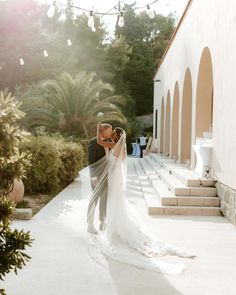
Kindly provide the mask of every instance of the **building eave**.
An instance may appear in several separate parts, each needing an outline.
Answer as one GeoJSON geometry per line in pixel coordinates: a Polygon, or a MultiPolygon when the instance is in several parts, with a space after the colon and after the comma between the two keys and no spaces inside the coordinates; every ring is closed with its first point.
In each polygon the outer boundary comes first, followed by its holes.
{"type": "Polygon", "coordinates": [[[175,30],[174,31],[172,36],[169,42],[161,59],[159,63],[156,71],[154,75],[153,80],[154,80],[167,54],[179,30],[190,7],[193,1],[194,0],[189,0],[183,13],[181,17],[175,30]]]}

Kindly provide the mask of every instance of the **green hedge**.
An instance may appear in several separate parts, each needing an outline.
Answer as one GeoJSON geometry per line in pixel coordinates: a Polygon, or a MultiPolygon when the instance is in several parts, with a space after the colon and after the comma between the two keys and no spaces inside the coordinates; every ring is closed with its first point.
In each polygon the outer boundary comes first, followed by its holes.
{"type": "Polygon", "coordinates": [[[28,142],[23,143],[20,148],[24,151],[28,151],[32,154],[31,165],[27,170],[26,177],[27,177],[24,181],[26,193],[46,193],[57,192],[61,190],[71,183],[75,179],[78,174],[78,171],[82,169],[84,161],[85,155],[82,145],[80,143],[68,142],[62,138],[47,136],[30,136],[28,142]]]}
{"type": "Polygon", "coordinates": [[[84,160],[85,156],[83,148],[81,144],[77,143],[67,142],[69,143],[63,143],[59,145],[59,151],[61,163],[58,170],[58,174],[57,174],[60,181],[60,187],[63,188],[70,184],[78,175],[78,171],[82,169],[84,166],[84,160]]]}

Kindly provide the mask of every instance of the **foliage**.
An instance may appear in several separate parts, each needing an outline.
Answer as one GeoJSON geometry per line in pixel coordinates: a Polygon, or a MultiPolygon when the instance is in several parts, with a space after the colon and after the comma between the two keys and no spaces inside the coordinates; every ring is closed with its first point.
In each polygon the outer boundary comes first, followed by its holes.
{"type": "Polygon", "coordinates": [[[132,49],[132,53],[129,56],[129,60],[123,72],[123,78],[125,82],[125,87],[135,102],[136,106],[136,115],[140,115],[152,112],[153,98],[153,77],[155,69],[160,60],[160,56],[162,56],[169,40],[170,39],[174,29],[174,25],[175,19],[171,16],[166,17],[159,15],[155,15],[154,19],[149,18],[145,11],[137,15],[132,5],[124,5],[124,16],[125,26],[122,28],[117,27],[116,32],[116,38],[124,37],[127,44],[132,49]]]}
{"type": "Polygon", "coordinates": [[[49,36],[42,30],[41,21],[44,11],[40,9],[36,1],[30,0],[21,0],[20,6],[15,0],[8,0],[6,1],[1,1],[0,4],[1,17],[0,22],[0,29],[1,33],[0,40],[0,64],[1,68],[0,83],[0,89],[7,87],[13,90],[16,84],[24,83],[28,83],[42,79],[46,72],[51,72],[51,68],[47,66],[47,60],[43,56],[43,49],[55,39],[54,35],[49,36]],[[20,66],[20,58],[24,58],[24,66],[20,66]]]}
{"type": "Polygon", "coordinates": [[[17,203],[16,208],[29,208],[30,206],[28,201],[26,200],[22,200],[21,202],[17,203]]]}
{"type": "Polygon", "coordinates": [[[109,64],[110,62],[110,67],[114,75],[113,83],[115,88],[118,93],[123,93],[125,89],[123,73],[130,59],[130,55],[132,54],[132,49],[127,43],[124,36],[120,35],[115,38],[108,47],[107,53],[107,57],[109,64]]]}
{"type": "Polygon", "coordinates": [[[78,174],[78,171],[83,168],[84,158],[85,154],[82,145],[78,143],[68,142],[60,136],[49,136],[45,134],[41,136],[31,136],[29,141],[22,144],[21,149],[30,152],[32,155],[32,165],[27,171],[27,178],[25,181],[26,192],[31,193],[44,193],[57,192],[64,188],[74,180],[78,174]]]}
{"type": "MultiPolygon", "coordinates": [[[[22,130],[18,127],[17,123],[25,114],[19,110],[20,105],[10,93],[6,93],[0,92],[0,177],[1,181],[0,194],[0,280],[3,280],[4,276],[12,270],[17,274],[17,269],[21,269],[30,258],[25,252],[26,247],[31,245],[32,241],[29,232],[14,230],[10,229],[10,218],[15,208],[15,204],[9,199],[8,195],[11,190],[13,182],[15,178],[21,179],[25,177],[26,170],[29,166],[29,155],[20,151],[19,146],[25,139],[22,130]]],[[[5,290],[0,290],[3,295],[5,290]]]]}
{"type": "MultiPolygon", "coordinates": [[[[17,87],[16,93],[24,102],[22,109],[31,113],[30,105],[34,107],[48,106],[41,89],[39,81],[53,79],[60,76],[64,71],[74,77],[80,72],[95,72],[98,80],[111,84],[114,89],[113,94],[123,96],[126,101],[126,105],[120,107],[124,115],[130,118],[152,112],[153,92],[153,77],[155,69],[161,58],[174,30],[175,18],[171,15],[167,17],[155,14],[154,19],[150,19],[145,11],[138,14],[133,5],[126,5],[122,8],[124,12],[125,24],[123,28],[116,27],[115,37],[111,37],[106,30],[101,18],[95,16],[96,32],[92,32],[87,23],[87,15],[83,14],[78,16],[73,15],[71,7],[66,7],[67,21],[57,20],[61,13],[57,10],[54,18],[50,19],[45,15],[49,5],[39,5],[37,1],[29,0],[22,0],[15,10],[15,0],[7,0],[0,3],[0,9],[2,13],[0,24],[1,35],[0,40],[0,88],[8,87],[12,90],[17,87]],[[25,62],[24,66],[19,66],[19,60],[22,55],[25,62]],[[43,52],[46,48],[49,57],[43,58],[43,52]],[[67,46],[67,39],[72,40],[72,46],[67,46]]],[[[28,128],[31,118],[27,115],[22,122],[28,128]]],[[[71,4],[73,0],[68,0],[66,4],[71,4]]],[[[86,132],[82,129],[81,135],[86,132]]]]}
{"type": "Polygon", "coordinates": [[[32,154],[31,166],[27,170],[27,177],[24,182],[25,186],[26,193],[37,193],[54,192],[59,190],[59,180],[57,176],[57,173],[60,166],[60,161],[59,152],[50,138],[46,137],[32,137],[21,145],[21,150],[29,152],[32,154]]]}
{"type": "Polygon", "coordinates": [[[60,180],[60,185],[63,189],[64,188],[72,182],[78,175],[78,171],[82,169],[84,166],[83,167],[84,161],[84,152],[83,148],[80,144],[68,142],[69,143],[60,144],[59,148],[61,164],[58,171],[58,177],[60,180]]]}
{"type": "Polygon", "coordinates": [[[74,79],[69,73],[64,73],[56,80],[47,80],[41,82],[41,93],[40,97],[44,96],[44,102],[41,107],[31,109],[30,113],[28,113],[28,119],[31,123],[31,127],[41,126],[45,126],[47,130],[53,132],[58,131],[64,134],[85,136],[88,137],[94,132],[94,126],[96,126],[97,122],[102,121],[125,123],[126,119],[122,113],[119,105],[124,105],[126,100],[122,97],[117,95],[113,95],[113,89],[111,85],[96,79],[95,73],[86,74],[85,72],[80,72],[74,79]]]}
{"type": "Polygon", "coordinates": [[[133,119],[129,121],[129,130],[127,136],[127,149],[128,153],[131,153],[132,151],[132,147],[131,143],[134,142],[136,142],[138,137],[142,131],[143,130],[143,126],[140,121],[135,118],[133,118],[133,119]]]}

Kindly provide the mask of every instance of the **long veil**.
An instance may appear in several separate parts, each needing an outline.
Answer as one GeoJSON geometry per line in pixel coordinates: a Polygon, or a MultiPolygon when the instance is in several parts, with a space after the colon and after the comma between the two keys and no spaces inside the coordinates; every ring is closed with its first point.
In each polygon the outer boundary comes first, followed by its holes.
{"type": "Polygon", "coordinates": [[[114,166],[114,161],[115,163],[117,159],[122,161],[125,168],[126,168],[127,149],[126,146],[126,134],[124,130],[120,138],[113,148],[109,151],[107,151],[106,155],[98,161],[93,164],[89,165],[88,169],[90,173],[90,177],[93,178],[93,176],[98,176],[97,179],[97,184],[91,193],[90,197],[90,201],[88,209],[88,216],[89,216],[92,205],[99,199],[105,198],[107,197],[107,193],[105,188],[108,184],[108,176],[112,166],[114,166]]]}
{"type": "MultiPolygon", "coordinates": [[[[99,176],[98,182],[90,197],[90,204],[96,202],[97,198],[105,198],[104,189],[107,186],[106,194],[107,198],[107,214],[106,218],[107,224],[105,231],[94,238],[94,243],[102,253],[111,258],[143,269],[146,269],[174,275],[181,273],[185,268],[184,263],[168,263],[164,261],[162,256],[169,255],[175,255],[180,257],[189,258],[195,257],[195,254],[185,252],[185,251],[161,240],[148,231],[146,226],[128,200],[125,196],[126,192],[127,166],[126,135],[124,131],[113,149],[102,159],[89,167],[91,176],[94,173],[99,176]]],[[[91,211],[89,206],[88,213],[91,211]]]]}

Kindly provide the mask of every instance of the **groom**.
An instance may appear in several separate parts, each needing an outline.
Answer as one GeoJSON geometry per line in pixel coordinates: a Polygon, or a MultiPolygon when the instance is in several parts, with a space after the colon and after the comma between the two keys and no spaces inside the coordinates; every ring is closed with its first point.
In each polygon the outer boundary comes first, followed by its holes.
{"type": "MultiPolygon", "coordinates": [[[[95,202],[89,205],[90,208],[89,213],[87,216],[87,222],[88,224],[87,231],[91,233],[96,234],[97,232],[96,228],[94,226],[94,220],[95,210],[97,205],[98,199],[99,201],[99,214],[100,226],[100,230],[104,230],[103,229],[105,225],[106,214],[107,196],[107,183],[105,183],[104,187],[102,191],[103,192],[97,192],[101,195],[97,197],[95,202]]],[[[93,164],[100,160],[101,159],[106,155],[106,151],[104,147],[103,147],[97,143],[97,138],[95,137],[89,142],[88,149],[88,155],[89,165],[93,164]]],[[[108,124],[101,124],[100,126],[100,130],[102,137],[104,140],[108,140],[111,138],[112,130],[112,126],[108,124]]],[[[91,185],[93,189],[94,189],[97,184],[99,180],[99,175],[96,175],[96,170],[89,166],[90,170],[91,185]]]]}

